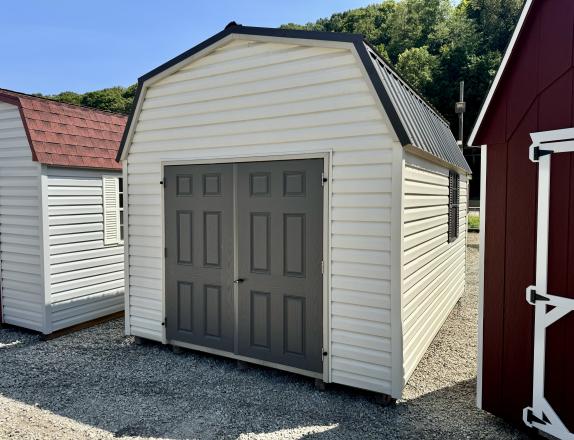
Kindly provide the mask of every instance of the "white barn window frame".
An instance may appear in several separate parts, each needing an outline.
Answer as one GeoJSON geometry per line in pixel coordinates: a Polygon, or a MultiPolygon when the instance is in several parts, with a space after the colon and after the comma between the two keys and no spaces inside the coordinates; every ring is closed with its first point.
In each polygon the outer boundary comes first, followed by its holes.
{"type": "Polygon", "coordinates": [[[449,187],[448,210],[448,243],[455,242],[459,235],[459,221],[460,189],[460,175],[456,172],[451,170],[449,173],[449,187]]]}
{"type": "Polygon", "coordinates": [[[109,246],[122,244],[124,240],[123,232],[124,228],[123,201],[123,185],[122,178],[117,176],[102,176],[102,198],[104,226],[104,245],[109,246]]]}

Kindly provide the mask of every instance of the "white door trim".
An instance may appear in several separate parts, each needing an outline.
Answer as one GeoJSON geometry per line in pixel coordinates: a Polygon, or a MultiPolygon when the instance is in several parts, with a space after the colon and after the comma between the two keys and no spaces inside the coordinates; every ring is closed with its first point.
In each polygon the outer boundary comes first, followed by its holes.
{"type": "MultiPolygon", "coordinates": [[[[478,338],[477,342],[478,346],[477,369],[477,386],[476,397],[477,407],[482,409],[483,379],[483,361],[484,339],[484,282],[485,260],[486,214],[486,199],[487,165],[487,145],[483,145],[481,148],[480,194],[479,227],[479,293],[478,316],[478,338]]],[[[468,215],[468,207],[467,209],[467,217],[468,215]]]]}
{"type": "MultiPolygon", "coordinates": [[[[180,165],[226,163],[287,160],[323,159],[324,178],[323,209],[323,350],[327,353],[324,357],[322,378],[325,383],[331,382],[331,331],[331,291],[330,287],[331,273],[331,210],[332,188],[331,181],[332,177],[332,150],[322,150],[305,153],[291,153],[286,152],[281,154],[229,156],[215,155],[208,155],[171,160],[160,160],[161,176],[161,181],[165,180],[165,166],[180,165]]],[[[162,317],[166,317],[166,300],[165,257],[162,257],[162,317]]],[[[165,249],[165,213],[164,186],[162,183],[161,194],[161,208],[162,248],[165,249]]],[[[262,362],[254,359],[242,357],[226,352],[225,356],[261,364],[262,362]]],[[[173,342],[167,340],[166,327],[162,323],[162,343],[167,344],[173,342]]],[[[192,347],[200,351],[213,352],[209,348],[197,346],[192,347]]],[[[274,364],[275,368],[287,369],[287,367],[274,364]]],[[[178,342],[175,344],[184,346],[178,342]]]]}
{"type": "Polygon", "coordinates": [[[535,307],[533,373],[532,406],[523,409],[523,419],[525,424],[558,438],[574,440],[574,433],[570,432],[545,397],[545,379],[546,329],[559,319],[574,310],[574,300],[547,293],[548,274],[548,243],[550,204],[551,158],[554,153],[569,152],[574,152],[574,129],[569,129],[535,133],[530,134],[534,144],[530,146],[529,156],[531,160],[538,163],[537,239],[536,246],[536,286],[529,286],[526,290],[526,301],[535,307]],[[548,306],[554,307],[548,312],[548,306]]]}

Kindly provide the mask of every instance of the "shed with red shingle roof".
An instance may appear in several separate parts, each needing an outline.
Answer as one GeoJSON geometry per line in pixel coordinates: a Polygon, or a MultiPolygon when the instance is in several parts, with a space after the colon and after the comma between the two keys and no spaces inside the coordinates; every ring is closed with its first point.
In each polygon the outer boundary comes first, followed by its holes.
{"type": "Polygon", "coordinates": [[[7,90],[0,89],[0,280],[2,287],[0,298],[0,321],[38,331],[46,334],[123,310],[124,277],[123,272],[123,203],[121,166],[115,160],[126,121],[125,116],[7,90]]]}

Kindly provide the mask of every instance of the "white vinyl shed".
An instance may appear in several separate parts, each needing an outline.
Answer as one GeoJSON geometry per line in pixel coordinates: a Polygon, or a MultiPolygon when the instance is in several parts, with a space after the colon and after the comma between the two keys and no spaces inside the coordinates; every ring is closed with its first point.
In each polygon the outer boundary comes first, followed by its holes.
{"type": "Polygon", "coordinates": [[[223,31],[140,78],[138,90],[119,153],[127,183],[126,292],[126,333],[166,344],[194,349],[303,374],[317,379],[370,390],[398,398],[415,367],[465,288],[466,193],[470,170],[445,120],[394,72],[359,35],[246,27],[232,24],[223,31]]]}
{"type": "Polygon", "coordinates": [[[122,311],[124,303],[124,257],[122,233],[121,167],[115,160],[126,120],[124,116],[66,104],[6,90],[0,90],[0,322],[48,334],[108,315],[122,311]]]}

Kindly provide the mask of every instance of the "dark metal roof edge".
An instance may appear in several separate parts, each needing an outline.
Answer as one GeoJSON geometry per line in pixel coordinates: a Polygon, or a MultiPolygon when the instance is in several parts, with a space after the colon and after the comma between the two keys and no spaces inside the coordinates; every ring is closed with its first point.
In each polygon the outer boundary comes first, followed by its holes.
{"type": "Polygon", "coordinates": [[[379,98],[395,132],[402,146],[412,143],[400,117],[391,99],[373,62],[373,60],[370,56],[364,43],[363,37],[358,41],[354,42],[355,47],[379,98]]]}
{"type": "Polygon", "coordinates": [[[215,43],[231,34],[235,34],[248,35],[304,39],[329,41],[348,42],[363,41],[363,36],[359,34],[318,31],[297,30],[289,29],[257,27],[237,25],[227,27],[223,30],[193,47],[145,74],[138,79],[141,81],[145,81],[151,78],[215,43]]]}
{"type": "Polygon", "coordinates": [[[138,84],[131,107],[130,112],[128,116],[118,151],[116,155],[116,162],[120,162],[121,158],[132,122],[140,97],[142,90],[143,85],[143,81],[139,78],[138,84]]]}
{"type": "MultiPolygon", "coordinates": [[[[299,30],[272,28],[254,27],[238,25],[230,26],[228,25],[225,29],[179,55],[173,58],[154,69],[143,75],[138,80],[138,87],[136,91],[119,149],[116,157],[116,161],[120,161],[124,150],[128,135],[142,90],[144,82],[208,47],[231,34],[235,34],[292,38],[329,41],[334,41],[352,43],[362,42],[363,38],[361,34],[341,33],[299,30]]],[[[364,67],[368,68],[366,62],[364,67]]]]}
{"type": "Polygon", "coordinates": [[[429,107],[432,112],[436,114],[436,116],[440,118],[443,123],[450,127],[450,123],[448,121],[438,110],[438,109],[423,96],[397,71],[395,67],[386,62],[377,50],[371,43],[364,39],[364,42],[369,48],[378,58],[378,60],[388,68],[403,84],[411,92],[418,98],[427,106],[429,107]]]}

